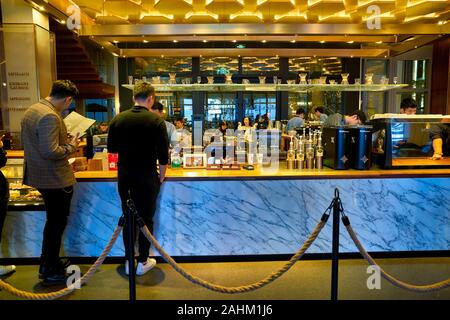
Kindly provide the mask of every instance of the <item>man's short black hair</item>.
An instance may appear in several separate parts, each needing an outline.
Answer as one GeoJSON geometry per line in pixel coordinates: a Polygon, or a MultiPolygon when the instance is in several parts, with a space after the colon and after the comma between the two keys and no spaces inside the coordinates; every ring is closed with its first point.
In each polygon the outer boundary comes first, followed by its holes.
{"type": "Polygon", "coordinates": [[[177,122],[181,122],[184,123],[184,118],[182,117],[178,117],[174,120],[177,122]]]}
{"type": "Polygon", "coordinates": [[[351,116],[356,115],[357,117],[361,122],[363,124],[367,121],[367,117],[365,113],[363,111],[359,110],[357,110],[353,111],[350,115],[351,116]]]}
{"type": "Polygon", "coordinates": [[[324,112],[324,108],[320,106],[319,106],[315,108],[315,111],[317,111],[321,113],[322,115],[324,112]]]}
{"type": "Polygon", "coordinates": [[[305,114],[305,110],[302,108],[298,108],[296,112],[296,116],[297,115],[305,114]]]}
{"type": "Polygon", "coordinates": [[[159,101],[155,101],[152,107],[150,108],[153,110],[157,110],[161,112],[163,112],[164,108],[164,106],[159,101]]]}
{"type": "Polygon", "coordinates": [[[400,108],[402,109],[413,108],[413,109],[417,108],[417,104],[415,100],[410,97],[403,99],[401,102],[400,108]]]}
{"type": "Polygon", "coordinates": [[[69,97],[74,97],[76,96],[80,93],[74,83],[69,80],[58,80],[53,82],[50,94],[50,98],[51,97],[58,99],[63,99],[69,97]]]}

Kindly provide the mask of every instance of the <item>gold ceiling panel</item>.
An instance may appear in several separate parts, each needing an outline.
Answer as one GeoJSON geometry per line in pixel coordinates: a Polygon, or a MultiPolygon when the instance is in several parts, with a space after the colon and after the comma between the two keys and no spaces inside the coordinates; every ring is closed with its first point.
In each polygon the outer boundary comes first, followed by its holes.
{"type": "MultiPolygon", "coordinates": [[[[447,20],[450,9],[450,0],[73,0],[88,16],[96,20],[96,24],[131,23],[148,24],[171,23],[209,24],[222,23],[271,23],[310,24],[314,23],[331,24],[363,23],[374,14],[372,11],[366,12],[370,6],[377,6],[380,10],[381,23],[398,24],[423,23],[436,23],[443,20],[447,20]]],[[[49,0],[50,4],[54,0],[49,0]]]]}
{"type": "Polygon", "coordinates": [[[242,10],[244,8],[243,1],[241,0],[215,0],[206,5],[206,9],[213,13],[220,15],[227,15],[235,13],[242,10]]]}
{"type": "Polygon", "coordinates": [[[159,0],[154,6],[154,8],[162,13],[169,14],[171,14],[175,16],[180,16],[184,17],[188,12],[192,11],[192,6],[188,1],[180,0],[159,0]]]}

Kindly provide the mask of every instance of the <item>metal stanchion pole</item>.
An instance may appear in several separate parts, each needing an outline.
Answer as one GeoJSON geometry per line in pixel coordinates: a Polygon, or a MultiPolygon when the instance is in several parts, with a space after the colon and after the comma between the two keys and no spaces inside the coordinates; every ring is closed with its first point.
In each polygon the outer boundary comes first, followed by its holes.
{"type": "Polygon", "coordinates": [[[339,237],[340,215],[340,204],[339,191],[336,187],[335,192],[335,196],[333,204],[333,218],[332,241],[332,263],[331,286],[331,300],[335,301],[338,300],[338,274],[339,268],[338,270],[339,254],[339,237]]]}
{"type": "Polygon", "coordinates": [[[136,301],[136,297],[135,268],[134,254],[135,234],[135,227],[136,225],[134,204],[130,197],[129,197],[127,201],[126,216],[127,221],[126,222],[126,226],[128,233],[128,254],[127,258],[129,267],[129,301],[136,301]]]}

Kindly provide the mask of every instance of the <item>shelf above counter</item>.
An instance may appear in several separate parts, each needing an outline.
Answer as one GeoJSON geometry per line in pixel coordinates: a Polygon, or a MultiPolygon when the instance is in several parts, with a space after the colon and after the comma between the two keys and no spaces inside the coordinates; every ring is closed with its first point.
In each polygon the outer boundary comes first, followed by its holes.
{"type": "MultiPolygon", "coordinates": [[[[251,91],[258,91],[271,92],[279,91],[296,92],[319,91],[333,91],[358,92],[362,91],[367,92],[382,92],[390,90],[405,88],[409,84],[378,84],[366,85],[350,84],[346,85],[340,84],[151,84],[157,92],[191,92],[195,91],[218,92],[251,91]]],[[[133,90],[134,85],[126,84],[121,85],[128,89],[133,90]]]]}

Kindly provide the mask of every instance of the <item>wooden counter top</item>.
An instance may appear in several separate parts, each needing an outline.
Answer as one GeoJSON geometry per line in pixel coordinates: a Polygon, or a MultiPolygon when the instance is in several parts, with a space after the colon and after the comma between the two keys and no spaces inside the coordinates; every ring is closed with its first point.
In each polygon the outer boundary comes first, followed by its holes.
{"type": "MultiPolygon", "coordinates": [[[[276,180],[299,179],[309,180],[312,179],[355,179],[400,178],[423,177],[450,177],[450,169],[398,169],[388,170],[374,169],[365,171],[353,170],[334,170],[329,168],[325,168],[321,170],[290,170],[282,168],[274,172],[264,171],[255,166],[255,170],[251,171],[245,170],[217,170],[195,169],[176,169],[168,168],[166,178],[167,181],[212,180],[276,180]]],[[[113,171],[84,171],[75,173],[75,175],[78,181],[115,181],[117,178],[117,172],[113,171]]]]}

